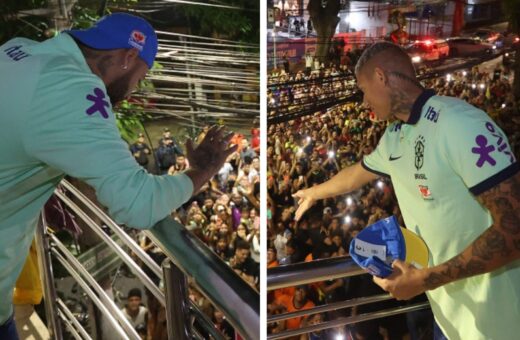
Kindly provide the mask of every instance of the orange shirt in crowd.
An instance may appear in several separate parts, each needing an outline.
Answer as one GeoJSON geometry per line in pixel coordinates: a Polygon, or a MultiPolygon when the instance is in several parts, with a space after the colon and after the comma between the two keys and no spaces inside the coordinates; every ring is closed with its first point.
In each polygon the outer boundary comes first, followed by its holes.
{"type": "Polygon", "coordinates": [[[234,144],[238,146],[238,148],[237,152],[240,152],[242,148],[241,141],[245,138],[244,135],[240,134],[241,133],[235,133],[231,139],[229,144],[234,144]]]}
{"type": "Polygon", "coordinates": [[[279,266],[279,264],[277,260],[276,260],[272,261],[273,262],[267,264],[267,268],[273,268],[279,266]]]}
{"type": "MultiPolygon", "coordinates": [[[[305,310],[313,308],[315,306],[313,302],[309,300],[299,309],[296,308],[293,303],[294,295],[283,295],[276,299],[276,303],[285,306],[288,312],[293,312],[301,310],[305,310]]],[[[295,329],[300,328],[302,317],[298,317],[286,320],[286,329],[295,329]]]]}
{"type": "Polygon", "coordinates": [[[296,287],[286,287],[282,288],[274,290],[274,296],[275,300],[276,300],[282,296],[284,295],[293,296],[294,296],[295,288],[296,287]]]}

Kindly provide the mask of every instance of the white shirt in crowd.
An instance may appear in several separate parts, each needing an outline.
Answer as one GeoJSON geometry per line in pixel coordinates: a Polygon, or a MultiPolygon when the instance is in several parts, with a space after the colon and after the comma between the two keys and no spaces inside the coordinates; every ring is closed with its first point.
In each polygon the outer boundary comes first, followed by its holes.
{"type": "Polygon", "coordinates": [[[139,325],[141,324],[146,325],[146,320],[147,308],[143,306],[139,306],[139,311],[135,318],[132,318],[127,312],[126,307],[121,309],[121,310],[125,316],[130,322],[134,328],[134,329],[139,325]]]}

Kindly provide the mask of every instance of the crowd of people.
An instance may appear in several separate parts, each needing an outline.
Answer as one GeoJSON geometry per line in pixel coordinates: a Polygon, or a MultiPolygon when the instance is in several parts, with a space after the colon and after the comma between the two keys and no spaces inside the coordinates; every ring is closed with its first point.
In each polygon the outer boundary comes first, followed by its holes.
{"type": "MultiPolygon", "coordinates": [[[[252,128],[250,139],[238,132],[232,137],[231,143],[239,146],[236,152],[231,154],[216,176],[188,201],[182,208],[172,212],[172,216],[205,243],[245,281],[259,292],[260,232],[259,205],[260,181],[259,173],[260,169],[259,155],[260,149],[258,128],[252,128]]],[[[136,142],[130,145],[130,150],[138,162],[148,170],[155,169],[158,173],[171,175],[186,170],[190,166],[185,151],[166,127],[154,153],[145,141],[144,134],[140,134],[136,142]]],[[[211,304],[198,290],[196,284],[189,282],[190,299],[215,323],[215,326],[229,339],[239,338],[221,312],[215,308],[211,304]]],[[[147,291],[148,311],[146,325],[147,339],[167,339],[167,334],[165,312],[152,295],[147,291]]],[[[146,237],[143,232],[136,236],[142,247],[159,266],[166,257],[162,251],[146,237]]],[[[198,141],[202,140],[209,127],[205,127],[196,139],[198,141]]],[[[146,268],[142,268],[160,285],[159,280],[146,268]]],[[[128,304],[132,303],[129,296],[128,304]]]]}
{"type": "MultiPolygon", "coordinates": [[[[348,255],[350,241],[365,227],[385,217],[395,215],[400,224],[404,224],[390,180],[383,178],[350,194],[317,202],[298,223],[293,219],[297,203],[292,195],[301,189],[325,182],[345,167],[354,164],[374,150],[388,123],[375,121],[369,108],[357,101],[334,106],[329,109],[282,123],[272,124],[268,127],[267,153],[268,245],[267,259],[268,268],[306,261],[348,255]]],[[[499,65],[491,73],[478,67],[422,82],[424,87],[433,89],[440,95],[459,97],[488,112],[510,137],[510,145],[518,158],[520,151],[520,119],[512,114],[512,73],[499,65]]],[[[317,305],[336,302],[351,298],[384,293],[366,274],[356,277],[339,279],[271,291],[268,298],[268,315],[307,309],[317,305]]],[[[432,314],[428,311],[420,311],[390,318],[365,322],[347,327],[303,335],[301,339],[316,339],[341,334],[355,338],[380,339],[400,339],[408,333],[414,336],[432,333],[432,314]]],[[[269,324],[269,332],[273,333],[370,311],[396,305],[396,300],[373,306],[362,306],[296,318],[269,324]]],[[[311,88],[313,83],[302,81],[301,86],[311,88]]],[[[421,301],[426,298],[422,296],[412,301],[421,301]]]]}
{"type": "Polygon", "coordinates": [[[268,117],[312,109],[319,105],[332,105],[333,102],[343,100],[352,95],[356,88],[354,76],[352,70],[362,50],[356,49],[332,58],[326,65],[308,53],[304,57],[305,69],[298,63],[292,62],[284,55],[279,66],[272,69],[267,78],[268,85],[267,94],[267,107],[268,117]]]}

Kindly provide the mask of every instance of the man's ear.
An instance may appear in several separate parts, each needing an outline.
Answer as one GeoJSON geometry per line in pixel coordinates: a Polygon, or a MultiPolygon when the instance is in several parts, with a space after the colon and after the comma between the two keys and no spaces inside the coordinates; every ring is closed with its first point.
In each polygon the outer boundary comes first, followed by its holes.
{"type": "Polygon", "coordinates": [[[124,50],[123,59],[124,64],[123,65],[127,66],[130,68],[135,64],[139,57],[139,52],[137,49],[133,48],[129,49],[126,49],[124,50]]]}
{"type": "Polygon", "coordinates": [[[374,70],[374,76],[372,80],[375,81],[379,82],[380,84],[387,85],[388,81],[388,78],[384,70],[379,67],[375,67],[374,70]]]}

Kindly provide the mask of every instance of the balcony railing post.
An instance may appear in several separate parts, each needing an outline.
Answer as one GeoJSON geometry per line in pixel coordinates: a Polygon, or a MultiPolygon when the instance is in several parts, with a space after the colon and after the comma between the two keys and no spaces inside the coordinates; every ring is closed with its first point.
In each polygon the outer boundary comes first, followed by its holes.
{"type": "Polygon", "coordinates": [[[186,276],[175,264],[168,259],[166,259],[162,265],[163,269],[166,306],[166,310],[168,334],[168,339],[173,339],[186,340],[190,339],[191,330],[190,311],[190,306],[188,298],[188,288],[186,276]]]}
{"type": "Polygon", "coordinates": [[[50,242],[47,234],[46,227],[47,227],[44,213],[42,211],[36,231],[35,238],[36,242],[40,269],[43,286],[43,293],[45,301],[45,305],[47,324],[51,338],[57,340],[61,340],[63,339],[60,321],[58,315],[58,311],[56,307],[57,296],[55,288],[53,272],[51,260],[50,242]]]}

